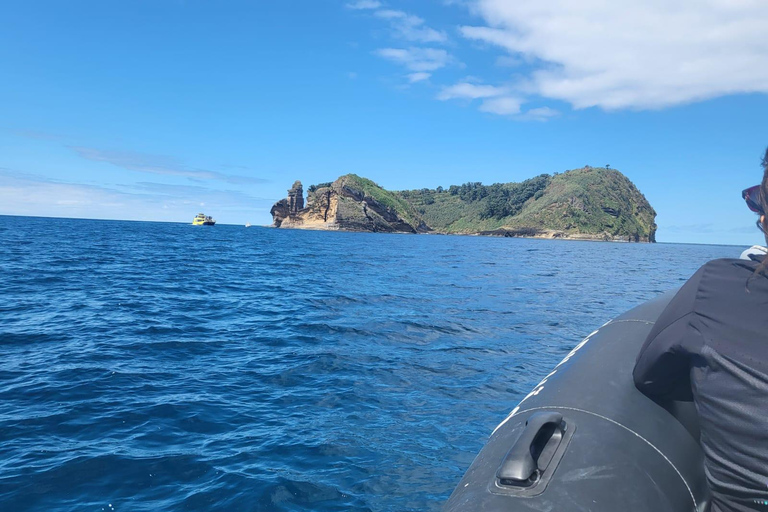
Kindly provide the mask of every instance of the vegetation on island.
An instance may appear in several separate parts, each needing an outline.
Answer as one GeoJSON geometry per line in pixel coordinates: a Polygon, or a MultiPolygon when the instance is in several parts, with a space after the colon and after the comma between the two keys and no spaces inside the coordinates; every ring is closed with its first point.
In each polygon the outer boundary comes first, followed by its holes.
{"type": "Polygon", "coordinates": [[[309,186],[308,202],[312,203],[316,196],[328,190],[347,191],[353,197],[391,213],[416,231],[432,231],[440,233],[473,234],[488,234],[519,236],[587,237],[636,241],[655,241],[655,212],[645,197],[621,172],[608,168],[586,167],[553,174],[542,174],[518,183],[495,183],[487,186],[479,182],[470,182],[443,188],[396,191],[387,191],[372,181],[354,174],[348,174],[332,182],[309,186]]]}
{"type": "Polygon", "coordinates": [[[495,229],[504,225],[506,220],[519,214],[529,199],[542,197],[551,180],[549,175],[544,174],[520,183],[498,183],[486,186],[479,182],[469,182],[462,185],[453,185],[447,188],[425,189],[398,192],[397,194],[409,201],[417,210],[427,225],[436,230],[452,233],[468,233],[495,229]]]}

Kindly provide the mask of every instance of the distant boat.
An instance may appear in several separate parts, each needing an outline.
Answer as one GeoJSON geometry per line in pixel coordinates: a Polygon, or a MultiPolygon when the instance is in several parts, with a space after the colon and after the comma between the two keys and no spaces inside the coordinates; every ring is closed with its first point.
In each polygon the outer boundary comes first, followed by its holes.
{"type": "Polygon", "coordinates": [[[194,219],[192,225],[207,225],[214,226],[216,221],[210,216],[206,216],[202,213],[198,213],[194,219]]]}
{"type": "Polygon", "coordinates": [[[247,228],[251,227],[251,224],[250,223],[246,223],[245,226],[247,228]]]}

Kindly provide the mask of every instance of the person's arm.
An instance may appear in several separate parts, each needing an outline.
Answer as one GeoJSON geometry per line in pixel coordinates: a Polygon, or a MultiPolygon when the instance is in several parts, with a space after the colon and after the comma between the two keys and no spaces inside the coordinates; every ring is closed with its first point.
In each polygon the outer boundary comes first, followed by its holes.
{"type": "Polygon", "coordinates": [[[695,315],[695,303],[700,281],[704,272],[703,266],[688,281],[673,298],[659,317],[639,353],[633,373],[635,385],[642,392],[651,397],[690,401],[692,397],[690,382],[690,361],[691,353],[689,349],[693,333],[691,322],[695,315]]]}

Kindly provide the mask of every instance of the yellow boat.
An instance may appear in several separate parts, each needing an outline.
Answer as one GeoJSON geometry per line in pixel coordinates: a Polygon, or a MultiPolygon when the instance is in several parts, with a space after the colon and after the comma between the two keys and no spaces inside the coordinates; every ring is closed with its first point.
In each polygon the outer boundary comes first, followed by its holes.
{"type": "Polygon", "coordinates": [[[206,216],[202,213],[198,213],[193,220],[193,225],[208,225],[212,226],[215,225],[215,220],[210,216],[206,216]]]}

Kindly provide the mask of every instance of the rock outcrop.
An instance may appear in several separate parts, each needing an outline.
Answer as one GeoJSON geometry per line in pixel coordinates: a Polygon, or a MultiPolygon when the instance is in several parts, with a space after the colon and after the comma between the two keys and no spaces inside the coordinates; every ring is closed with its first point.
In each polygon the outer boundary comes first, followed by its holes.
{"type": "MultiPolygon", "coordinates": [[[[270,211],[273,218],[273,225],[276,227],[281,227],[283,223],[287,219],[299,217],[299,212],[304,209],[303,187],[300,181],[296,180],[293,185],[288,191],[288,198],[281,200],[274,204],[270,211]]],[[[285,227],[289,227],[287,224],[285,227]]]]}
{"type": "Polygon", "coordinates": [[[296,180],[291,189],[288,190],[288,199],[289,213],[292,215],[297,215],[299,211],[303,209],[304,207],[303,189],[301,181],[296,180]]]}
{"type": "Polygon", "coordinates": [[[286,228],[378,232],[399,233],[415,233],[419,231],[419,223],[414,221],[418,214],[414,211],[401,215],[400,208],[414,210],[406,202],[399,200],[393,195],[369,180],[353,175],[346,175],[331,183],[309,188],[306,207],[301,196],[301,184],[297,181],[289,191],[289,198],[278,201],[272,208],[274,226],[286,228]]]}

